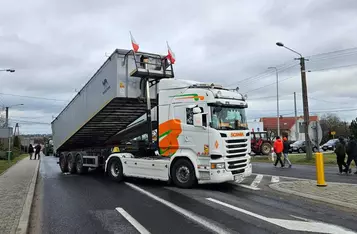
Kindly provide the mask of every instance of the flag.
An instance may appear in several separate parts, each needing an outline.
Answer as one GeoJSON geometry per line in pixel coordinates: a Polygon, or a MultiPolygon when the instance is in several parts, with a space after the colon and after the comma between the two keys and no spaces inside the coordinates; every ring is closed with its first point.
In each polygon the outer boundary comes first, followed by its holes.
{"type": "Polygon", "coordinates": [[[134,52],[137,52],[139,49],[139,45],[135,40],[130,31],[131,41],[134,52]]]}
{"type": "Polygon", "coordinates": [[[174,64],[176,60],[175,57],[175,55],[171,49],[167,41],[168,53],[168,55],[166,56],[169,60],[171,64],[174,64]]]}

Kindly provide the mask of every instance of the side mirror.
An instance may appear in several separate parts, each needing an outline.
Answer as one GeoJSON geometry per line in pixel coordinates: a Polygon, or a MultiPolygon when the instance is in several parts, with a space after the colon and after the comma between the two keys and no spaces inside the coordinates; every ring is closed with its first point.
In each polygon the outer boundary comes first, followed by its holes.
{"type": "Polygon", "coordinates": [[[194,107],[193,110],[193,114],[197,114],[201,113],[201,109],[198,107],[194,107]]]}
{"type": "Polygon", "coordinates": [[[202,114],[194,114],[193,116],[194,126],[198,127],[202,127],[203,126],[202,119],[202,114]]]}
{"type": "Polygon", "coordinates": [[[197,113],[199,114],[194,114],[193,116],[194,126],[199,127],[207,127],[207,113],[201,114],[203,113],[197,113]]]}

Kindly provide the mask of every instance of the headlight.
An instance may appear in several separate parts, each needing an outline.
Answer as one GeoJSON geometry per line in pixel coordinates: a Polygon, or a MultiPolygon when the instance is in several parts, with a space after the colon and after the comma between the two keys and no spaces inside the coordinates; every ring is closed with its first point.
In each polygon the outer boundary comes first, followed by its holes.
{"type": "Polygon", "coordinates": [[[212,163],[211,165],[211,169],[224,169],[225,165],[224,163],[212,163]]]}

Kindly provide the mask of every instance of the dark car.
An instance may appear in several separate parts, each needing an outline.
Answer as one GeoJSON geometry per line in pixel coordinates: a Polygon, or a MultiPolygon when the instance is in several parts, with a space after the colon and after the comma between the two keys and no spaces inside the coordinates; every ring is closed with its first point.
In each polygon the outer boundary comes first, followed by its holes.
{"type": "MultiPolygon", "coordinates": [[[[306,146],[305,141],[301,140],[295,142],[290,145],[290,150],[289,148],[290,153],[296,152],[301,153],[306,153],[306,146]]],[[[312,147],[312,151],[315,152],[319,151],[317,147],[313,145],[312,147]]]]}
{"type": "Polygon", "coordinates": [[[326,143],[321,146],[322,150],[326,151],[329,150],[334,150],[337,142],[338,142],[338,139],[332,139],[326,142],[326,143]]]}

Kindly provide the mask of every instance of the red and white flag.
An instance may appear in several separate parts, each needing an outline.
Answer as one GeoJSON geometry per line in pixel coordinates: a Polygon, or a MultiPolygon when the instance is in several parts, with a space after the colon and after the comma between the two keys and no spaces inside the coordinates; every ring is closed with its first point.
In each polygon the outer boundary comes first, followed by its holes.
{"type": "Polygon", "coordinates": [[[169,60],[171,64],[174,64],[176,60],[175,57],[175,55],[171,49],[167,41],[168,53],[168,55],[166,56],[169,60]]]}
{"type": "Polygon", "coordinates": [[[135,40],[130,31],[131,41],[134,52],[137,52],[139,49],[139,45],[135,40]]]}

